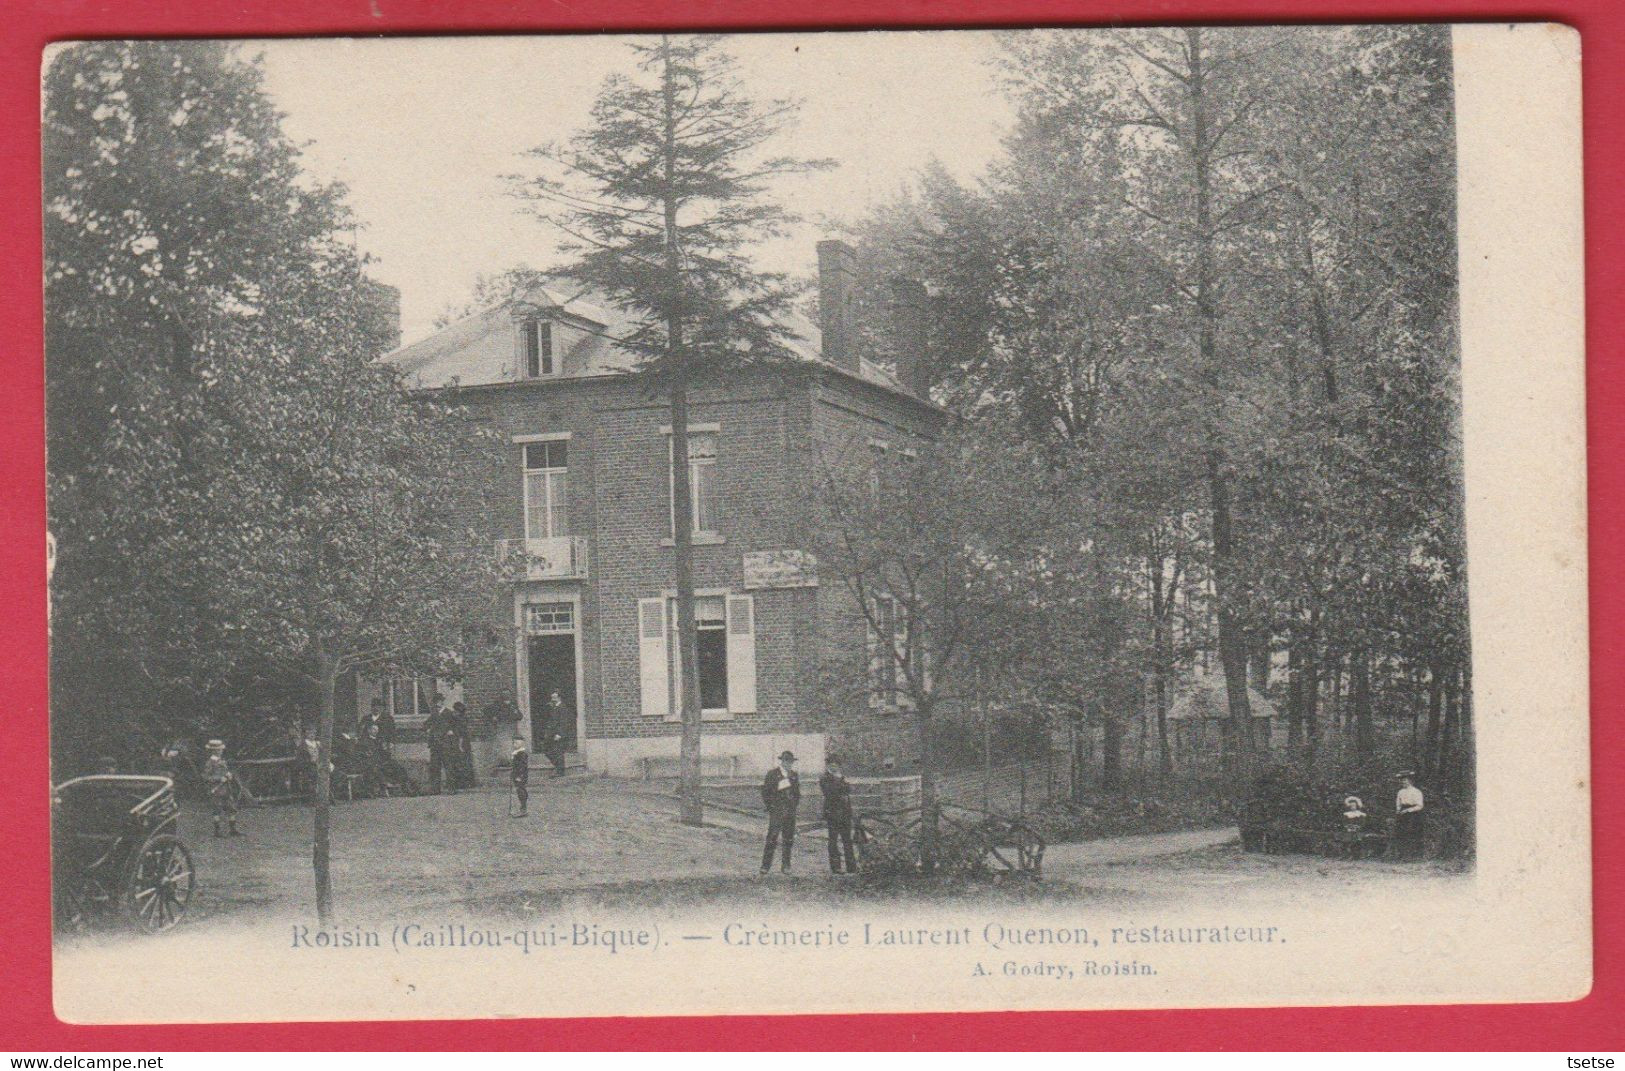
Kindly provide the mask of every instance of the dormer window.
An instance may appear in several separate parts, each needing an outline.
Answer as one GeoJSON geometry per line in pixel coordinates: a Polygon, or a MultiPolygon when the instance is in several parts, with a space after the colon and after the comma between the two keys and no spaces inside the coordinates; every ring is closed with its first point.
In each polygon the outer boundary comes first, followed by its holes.
{"type": "Polygon", "coordinates": [[[549,320],[532,319],[524,320],[520,326],[526,378],[539,378],[551,376],[555,373],[552,324],[549,320]]]}

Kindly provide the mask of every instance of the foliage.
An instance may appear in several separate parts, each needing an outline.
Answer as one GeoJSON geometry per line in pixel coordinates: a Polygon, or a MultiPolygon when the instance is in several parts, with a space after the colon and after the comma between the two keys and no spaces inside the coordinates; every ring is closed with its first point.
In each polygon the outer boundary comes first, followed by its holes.
{"type": "MultiPolygon", "coordinates": [[[[46,76],[47,338],[51,526],[60,548],[52,589],[54,698],[64,722],[94,740],[115,712],[169,709],[183,723],[234,695],[249,676],[293,682],[305,711],[319,710],[317,740],[331,754],[334,682],[344,671],[400,668],[448,672],[473,619],[466,599],[494,576],[487,549],[460,519],[469,475],[497,458],[487,437],[445,399],[407,396],[396,370],[376,359],[391,339],[377,290],[349,242],[341,188],[310,183],[262,90],[258,68],[225,43],[94,43],[71,46],[54,56],[46,76]]],[[[321,763],[317,803],[317,901],[324,920],[332,908],[326,872],[326,763],[321,763]]]]}
{"type": "MultiPolygon", "coordinates": [[[[914,190],[853,227],[872,274],[908,269],[935,295],[938,396],[994,451],[1013,435],[1055,469],[1051,498],[1068,512],[1067,560],[1041,573],[1032,605],[1048,618],[1049,669],[1029,666],[1002,685],[1106,728],[1106,780],[1112,781],[1123,729],[1149,692],[1162,727],[1177,676],[1214,651],[1230,683],[1267,671],[1272,651],[1290,659],[1284,703],[1295,743],[1309,762],[1324,727],[1319,699],[1347,689],[1362,749],[1374,754],[1373,697],[1402,688],[1414,708],[1425,688],[1465,691],[1465,598],[1456,342],[1449,46],[1437,27],[1132,29],[1011,35],[1002,67],[1019,112],[1003,156],[975,188],[927,168],[914,190]]],[[[1251,731],[1244,687],[1229,692],[1238,743],[1251,731]]],[[[1450,730],[1471,741],[1468,713],[1450,730]]],[[[1056,509],[1043,510],[1034,523],[1055,524],[1056,509]]],[[[1173,771],[1165,738],[1158,765],[1173,771]]],[[[1252,749],[1237,749],[1241,773],[1252,749]]]]}

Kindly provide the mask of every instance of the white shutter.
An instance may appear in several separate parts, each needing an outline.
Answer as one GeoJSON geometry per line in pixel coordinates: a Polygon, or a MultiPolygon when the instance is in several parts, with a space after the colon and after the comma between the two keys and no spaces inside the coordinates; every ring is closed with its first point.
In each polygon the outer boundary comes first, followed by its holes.
{"type": "Polygon", "coordinates": [[[682,652],[676,600],[668,598],[665,603],[666,609],[669,656],[667,662],[668,682],[668,703],[665,716],[667,721],[681,721],[683,710],[683,681],[682,652]]]}
{"type": "Polygon", "coordinates": [[[726,598],[726,638],[728,710],[731,714],[752,713],[757,711],[756,679],[756,644],[753,597],[748,595],[731,595],[726,598]]]}
{"type": "Polygon", "coordinates": [[[666,717],[670,708],[667,661],[666,627],[666,601],[662,598],[638,600],[641,700],[641,714],[647,717],[666,717]]]}

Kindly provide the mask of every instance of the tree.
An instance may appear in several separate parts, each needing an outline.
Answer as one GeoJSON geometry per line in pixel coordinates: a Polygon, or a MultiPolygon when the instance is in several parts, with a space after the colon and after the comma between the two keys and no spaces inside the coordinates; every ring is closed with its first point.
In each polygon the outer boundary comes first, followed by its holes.
{"type": "Polygon", "coordinates": [[[1036,505],[1051,491],[1043,463],[1028,451],[987,449],[987,442],[950,435],[894,462],[876,462],[860,444],[826,443],[820,459],[814,544],[821,573],[838,579],[871,637],[867,662],[832,666],[838,679],[855,683],[878,704],[905,712],[914,720],[918,743],[921,789],[920,866],[929,874],[937,861],[939,764],[932,745],[937,719],[946,704],[966,702],[974,693],[976,679],[1014,673],[1042,645],[1033,614],[1033,574],[1045,571],[1040,537],[1054,532],[1039,521],[1036,505]]]}
{"type": "Polygon", "coordinates": [[[444,398],[407,394],[397,369],[376,359],[381,349],[358,263],[342,255],[318,271],[287,279],[267,296],[294,314],[295,329],[281,346],[260,352],[245,393],[257,403],[246,415],[238,445],[250,463],[234,470],[230,492],[240,511],[241,550],[221,593],[239,608],[238,626],[245,641],[309,683],[315,699],[317,748],[313,851],[317,912],[325,924],[335,912],[330,868],[330,769],[335,727],[335,684],[348,671],[456,677],[494,615],[483,617],[479,593],[494,590],[500,577],[488,544],[465,521],[470,493],[493,482],[504,460],[499,439],[444,398]]]}
{"type": "Polygon", "coordinates": [[[412,666],[442,669],[464,640],[465,593],[490,588],[488,556],[459,521],[468,474],[483,458],[481,431],[436,399],[408,397],[394,368],[376,360],[392,334],[352,245],[341,189],[308,183],[261,87],[259,70],[224,43],[103,43],[75,45],[54,57],[46,77],[47,329],[51,456],[50,517],[60,552],[53,582],[53,681],[73,685],[55,694],[53,716],[83,710],[87,734],[108,733],[106,696],[157,708],[182,701],[204,705],[250,661],[301,684],[304,704],[318,708],[318,785],[312,845],[318,915],[330,920],[328,757],[332,754],[334,681],[346,668],[412,666]]]}
{"type": "Polygon", "coordinates": [[[301,180],[295,152],[262,88],[259,70],[225,43],[95,42],[65,47],[51,56],[45,76],[44,151],[48,492],[50,525],[60,553],[52,585],[53,745],[59,759],[109,744],[119,732],[140,736],[207,717],[251,650],[240,640],[235,606],[220,595],[238,554],[236,504],[221,492],[220,477],[240,463],[237,439],[249,403],[231,388],[269,334],[286,326],[264,295],[280,278],[304,272],[348,225],[339,188],[301,180]]]}
{"type": "Polygon", "coordinates": [[[700,717],[692,570],[691,489],[687,462],[690,391],[697,382],[746,367],[792,359],[783,321],[797,290],[783,275],[757,271],[745,253],[749,243],[780,233],[792,217],[768,198],[770,179],[828,165],[824,162],[769,156],[764,147],[793,119],[797,104],[788,100],[756,101],[743,89],[735,64],[714,36],[661,36],[657,42],[632,42],[633,71],[606,79],[592,107],[592,123],[564,145],[545,145],[530,151],[544,173],[517,179],[515,191],[567,237],[561,249],[573,258],[565,273],[594,288],[633,316],[633,328],[616,342],[639,357],[638,373],[668,403],[671,427],[674,565],[679,659],[678,700],[682,725],[679,797],[682,822],[701,823],[700,717]]]}
{"type": "MultiPolygon", "coordinates": [[[[1021,35],[1005,67],[1019,115],[1004,152],[980,187],[968,190],[928,167],[916,189],[856,227],[866,258],[917,274],[939,298],[932,342],[948,385],[937,396],[965,420],[1013,430],[1068,476],[1061,482],[1102,568],[1078,571],[1052,593],[1058,609],[1090,589],[1122,597],[1143,616],[1125,634],[1125,649],[1143,652],[1157,705],[1162,768],[1169,770],[1165,712],[1183,633],[1199,647],[1216,630],[1235,739],[1246,741],[1253,719],[1239,716],[1249,675],[1265,678],[1278,639],[1288,654],[1288,712],[1294,740],[1312,762],[1320,682],[1349,675],[1356,752],[1375,744],[1373,715],[1385,689],[1411,687],[1409,669],[1444,660],[1428,677],[1453,679],[1464,632],[1453,266],[1448,36],[1428,26],[1300,29],[1149,30],[1021,35]],[[1212,582],[1217,597],[1195,599],[1196,620],[1182,622],[1180,605],[1212,582]]],[[[1083,673],[1053,681],[1063,695],[1093,688],[1083,673]]],[[[1109,720],[1104,764],[1116,767],[1109,720]]]]}

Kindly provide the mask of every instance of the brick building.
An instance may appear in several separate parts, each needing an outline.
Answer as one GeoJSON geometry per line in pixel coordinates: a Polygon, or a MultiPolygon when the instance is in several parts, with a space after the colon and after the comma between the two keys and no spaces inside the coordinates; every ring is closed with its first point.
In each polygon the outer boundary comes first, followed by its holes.
{"type": "MultiPolygon", "coordinates": [[[[554,690],[576,717],[572,747],[589,769],[624,775],[670,765],[678,750],[670,430],[665,402],[630,372],[636,359],[615,342],[630,329],[624,314],[562,279],[475,314],[388,356],[417,388],[453,388],[509,443],[511,463],[493,486],[473,489],[474,512],[496,555],[522,554],[524,578],[493,594],[510,629],[500,657],[469,664],[460,686],[399,682],[387,693],[399,721],[408,728],[426,716],[434,699],[462,698],[475,713],[504,698],[517,706],[526,736],[554,690]]],[[[787,322],[798,361],[697,385],[691,396],[689,463],[695,490],[692,524],[705,763],[708,771],[758,771],[789,747],[815,772],[829,749],[839,748],[863,762],[909,761],[915,753],[906,723],[883,697],[833,699],[827,684],[831,652],[873,649],[866,620],[838,580],[820,578],[808,548],[814,495],[832,457],[851,478],[865,478],[851,459],[910,454],[940,423],[941,413],[925,400],[924,291],[899,283],[893,288],[895,372],[860,354],[852,308],[858,277],[851,248],[831,240],[818,244],[821,323],[787,322]]],[[[356,700],[364,711],[372,685],[363,684],[356,700]]],[[[506,733],[505,725],[487,725],[488,737],[506,733]]]]}

